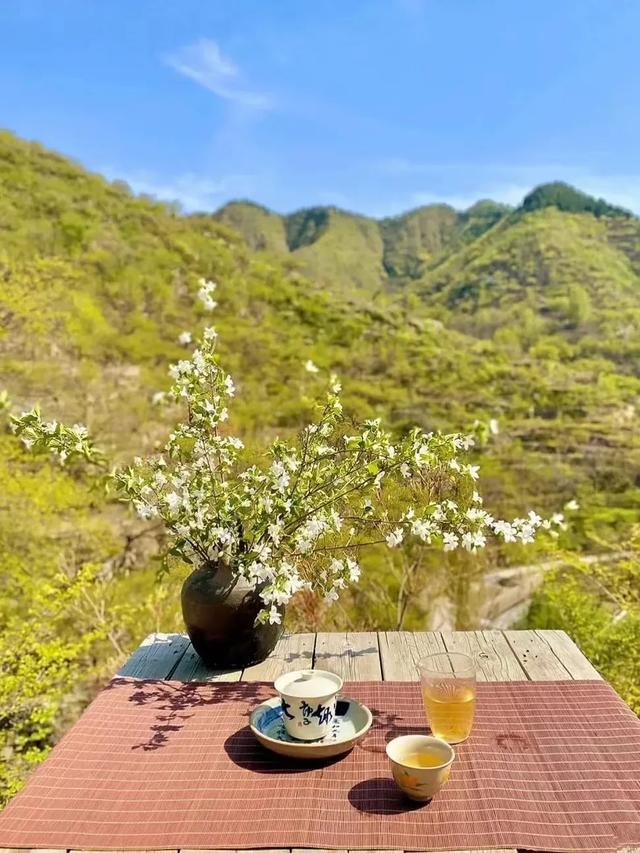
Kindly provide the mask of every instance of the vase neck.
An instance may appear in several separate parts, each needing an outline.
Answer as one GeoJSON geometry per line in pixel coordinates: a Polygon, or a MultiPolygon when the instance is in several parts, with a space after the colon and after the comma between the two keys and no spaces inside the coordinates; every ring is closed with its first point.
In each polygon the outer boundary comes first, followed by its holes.
{"type": "Polygon", "coordinates": [[[209,575],[219,583],[224,584],[231,584],[237,580],[238,575],[234,572],[232,564],[211,560],[201,564],[196,571],[209,575]]]}

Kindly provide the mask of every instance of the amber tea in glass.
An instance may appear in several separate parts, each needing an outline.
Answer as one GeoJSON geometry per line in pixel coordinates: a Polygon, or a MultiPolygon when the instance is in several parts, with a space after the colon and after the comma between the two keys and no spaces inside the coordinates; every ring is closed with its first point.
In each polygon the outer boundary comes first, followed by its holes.
{"type": "Polygon", "coordinates": [[[431,654],[420,660],[419,665],[423,698],[427,719],[433,735],[451,743],[458,743],[465,740],[471,732],[475,713],[476,699],[476,677],[474,660],[469,656],[461,653],[443,653],[431,654]]]}

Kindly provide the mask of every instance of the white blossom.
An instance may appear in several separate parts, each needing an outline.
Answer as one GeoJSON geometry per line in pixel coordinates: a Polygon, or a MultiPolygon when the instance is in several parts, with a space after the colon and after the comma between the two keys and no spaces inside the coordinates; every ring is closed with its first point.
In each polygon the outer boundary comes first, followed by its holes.
{"type": "Polygon", "coordinates": [[[443,534],[443,550],[446,552],[454,550],[459,546],[459,541],[458,536],[454,533],[448,531],[443,534]]]}
{"type": "Polygon", "coordinates": [[[349,576],[349,580],[353,583],[355,583],[359,580],[361,573],[361,569],[359,565],[354,559],[348,558],[346,561],[346,565],[349,576]]]}
{"type": "Polygon", "coordinates": [[[199,281],[198,297],[205,310],[210,311],[214,310],[217,306],[217,302],[213,298],[213,294],[217,288],[217,286],[214,282],[201,278],[199,281]]]}
{"type": "Polygon", "coordinates": [[[188,346],[192,341],[192,336],[191,332],[187,331],[183,331],[178,337],[178,341],[180,345],[184,346],[188,346]]]}
{"type": "Polygon", "coordinates": [[[524,523],[526,524],[521,525],[519,531],[518,530],[520,541],[524,544],[532,543],[535,538],[535,527],[528,523],[524,523]]]}
{"type": "Polygon", "coordinates": [[[468,519],[472,521],[484,520],[488,514],[483,510],[476,507],[472,507],[466,511],[465,516],[468,519]]]}
{"type": "Polygon", "coordinates": [[[518,541],[515,529],[509,522],[503,521],[496,521],[493,525],[493,529],[495,533],[501,535],[506,543],[518,541]]]}
{"type": "Polygon", "coordinates": [[[431,541],[431,536],[433,532],[433,525],[429,522],[421,519],[417,519],[412,523],[411,530],[412,534],[416,536],[425,542],[430,543],[431,541]]]}
{"type": "Polygon", "coordinates": [[[281,624],[282,619],[281,617],[281,613],[274,603],[269,610],[268,618],[269,624],[281,624]]]}
{"type": "Polygon", "coordinates": [[[282,523],[276,522],[268,525],[268,533],[275,546],[279,546],[282,536],[283,528],[282,523]]]}
{"type": "Polygon", "coordinates": [[[396,527],[393,531],[389,532],[386,537],[386,542],[389,548],[394,548],[401,544],[403,540],[404,536],[404,532],[402,528],[396,527]]]}
{"type": "Polygon", "coordinates": [[[178,511],[182,503],[182,497],[173,490],[164,497],[170,512],[174,514],[178,511]]]}
{"type": "Polygon", "coordinates": [[[456,435],[452,437],[452,443],[455,449],[460,450],[468,450],[475,445],[475,440],[473,436],[469,434],[465,435],[456,435]]]}
{"type": "Polygon", "coordinates": [[[318,373],[319,369],[312,360],[308,359],[305,363],[304,367],[307,372],[312,373],[318,373]]]}
{"type": "Polygon", "coordinates": [[[145,520],[148,520],[157,516],[158,515],[158,511],[157,507],[141,501],[134,502],[134,507],[139,517],[145,520]]]}
{"type": "Polygon", "coordinates": [[[486,543],[486,538],[483,533],[478,531],[474,533],[470,532],[463,533],[461,540],[463,547],[467,550],[474,551],[478,548],[484,547],[486,543]]]}
{"type": "Polygon", "coordinates": [[[274,477],[274,484],[276,489],[280,492],[284,492],[289,484],[290,482],[290,475],[283,463],[279,461],[274,461],[271,467],[271,471],[274,477]]]}

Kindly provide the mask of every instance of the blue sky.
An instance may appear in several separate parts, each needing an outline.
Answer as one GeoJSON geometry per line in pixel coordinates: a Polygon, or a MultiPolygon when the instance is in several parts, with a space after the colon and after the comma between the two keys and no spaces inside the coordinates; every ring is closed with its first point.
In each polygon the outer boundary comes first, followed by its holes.
{"type": "Polygon", "coordinates": [[[204,0],[0,0],[0,125],[72,156],[93,170],[128,181],[135,190],[181,201],[186,209],[213,209],[232,197],[249,197],[282,212],[314,204],[333,204],[380,217],[429,202],[446,201],[461,209],[482,196],[517,204],[532,185],[560,178],[640,212],[640,52],[640,2],[632,0],[204,0]]]}

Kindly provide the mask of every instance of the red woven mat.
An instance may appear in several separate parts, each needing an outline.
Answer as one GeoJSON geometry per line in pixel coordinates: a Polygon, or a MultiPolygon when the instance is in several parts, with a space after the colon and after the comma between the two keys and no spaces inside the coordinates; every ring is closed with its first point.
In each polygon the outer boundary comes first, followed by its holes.
{"type": "Polygon", "coordinates": [[[549,851],[605,851],[640,841],[640,721],[604,682],[526,682],[478,684],[478,714],[471,738],[459,746],[449,782],[428,805],[417,806],[404,799],[392,782],[383,746],[391,736],[426,730],[419,689],[415,683],[350,683],[343,692],[364,701],[374,712],[375,727],[351,755],[319,765],[301,765],[270,754],[255,742],[246,724],[251,707],[274,692],[270,686],[254,684],[195,684],[117,679],[104,690],[0,816],[0,847],[31,847],[104,849],[337,847],[342,848],[425,850],[512,847],[549,851]]]}

